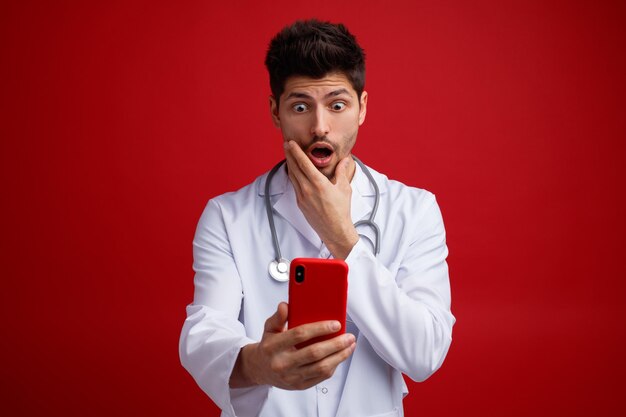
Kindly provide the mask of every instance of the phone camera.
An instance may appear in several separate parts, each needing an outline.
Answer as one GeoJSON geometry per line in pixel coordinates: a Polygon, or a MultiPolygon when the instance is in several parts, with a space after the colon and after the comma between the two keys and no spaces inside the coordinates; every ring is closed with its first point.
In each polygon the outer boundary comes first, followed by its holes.
{"type": "Polygon", "coordinates": [[[300,265],[298,265],[295,270],[295,281],[298,283],[302,283],[304,280],[304,266],[300,265]]]}

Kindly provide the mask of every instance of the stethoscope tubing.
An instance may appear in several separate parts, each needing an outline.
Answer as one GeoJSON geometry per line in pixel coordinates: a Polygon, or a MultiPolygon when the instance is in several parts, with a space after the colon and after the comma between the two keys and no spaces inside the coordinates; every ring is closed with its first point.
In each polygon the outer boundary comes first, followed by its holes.
{"type": "MultiPolygon", "coordinates": [[[[270,188],[271,182],[274,176],[286,160],[282,160],[271,169],[266,179],[264,201],[275,253],[275,259],[270,262],[269,269],[270,276],[274,279],[280,282],[284,282],[288,280],[288,261],[282,257],[275,226],[273,211],[270,198],[270,188]]],[[[377,184],[369,170],[356,156],[352,155],[353,159],[361,168],[374,188],[375,194],[375,199],[374,206],[370,214],[369,219],[356,222],[354,226],[368,225],[375,231],[374,247],[374,254],[378,255],[380,248],[380,229],[374,220],[378,209],[380,198],[380,192],[377,184]]]]}

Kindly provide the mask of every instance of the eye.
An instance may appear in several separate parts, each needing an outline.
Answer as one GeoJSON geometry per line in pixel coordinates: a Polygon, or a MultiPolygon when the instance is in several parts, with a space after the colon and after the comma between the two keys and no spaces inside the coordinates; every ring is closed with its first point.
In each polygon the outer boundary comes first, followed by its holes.
{"type": "Polygon", "coordinates": [[[302,113],[308,110],[308,106],[306,104],[302,103],[297,103],[292,106],[292,109],[297,113],[302,113]]]}
{"type": "Polygon", "coordinates": [[[346,106],[346,104],[345,102],[337,101],[338,102],[333,102],[331,105],[331,109],[334,111],[339,111],[343,110],[346,106]]]}

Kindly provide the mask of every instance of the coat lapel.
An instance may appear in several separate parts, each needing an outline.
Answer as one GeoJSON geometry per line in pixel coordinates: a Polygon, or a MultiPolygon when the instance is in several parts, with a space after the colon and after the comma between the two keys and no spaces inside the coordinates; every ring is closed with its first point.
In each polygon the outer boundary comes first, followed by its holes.
{"type": "Polygon", "coordinates": [[[284,192],[273,206],[275,211],[292,225],[297,231],[317,248],[321,248],[322,241],[314,230],[309,224],[304,216],[298,206],[294,188],[291,182],[287,180],[287,185],[284,192]]]}
{"type": "MultiPolygon", "coordinates": [[[[322,243],[320,238],[306,220],[298,206],[294,188],[289,179],[285,169],[286,163],[275,173],[270,185],[270,193],[273,204],[274,215],[283,218],[316,248],[320,248],[322,243]]],[[[260,184],[259,195],[264,196],[265,192],[265,184],[266,176],[265,180],[260,184]]]]}

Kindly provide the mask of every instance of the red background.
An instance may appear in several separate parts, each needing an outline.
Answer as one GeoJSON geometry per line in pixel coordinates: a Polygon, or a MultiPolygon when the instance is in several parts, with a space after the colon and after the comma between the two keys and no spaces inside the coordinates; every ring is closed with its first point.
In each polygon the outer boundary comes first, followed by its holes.
{"type": "Polygon", "coordinates": [[[410,383],[411,394],[405,401],[407,415],[442,416],[487,416],[616,415],[623,411],[625,362],[624,355],[625,139],[626,9],[623,2],[559,1],[416,1],[403,4],[379,1],[258,2],[66,2],[3,1],[0,7],[0,123],[2,319],[0,413],[4,415],[217,415],[217,411],[179,364],[177,346],[185,305],[192,300],[191,241],[198,218],[208,198],[247,184],[281,158],[281,137],[271,124],[268,111],[269,86],[262,59],[272,34],[296,18],[313,17],[342,21],[355,33],[368,54],[369,113],[354,152],[366,163],[396,179],[431,190],[438,196],[448,231],[455,326],[452,347],[442,369],[424,384],[410,383]]]}

